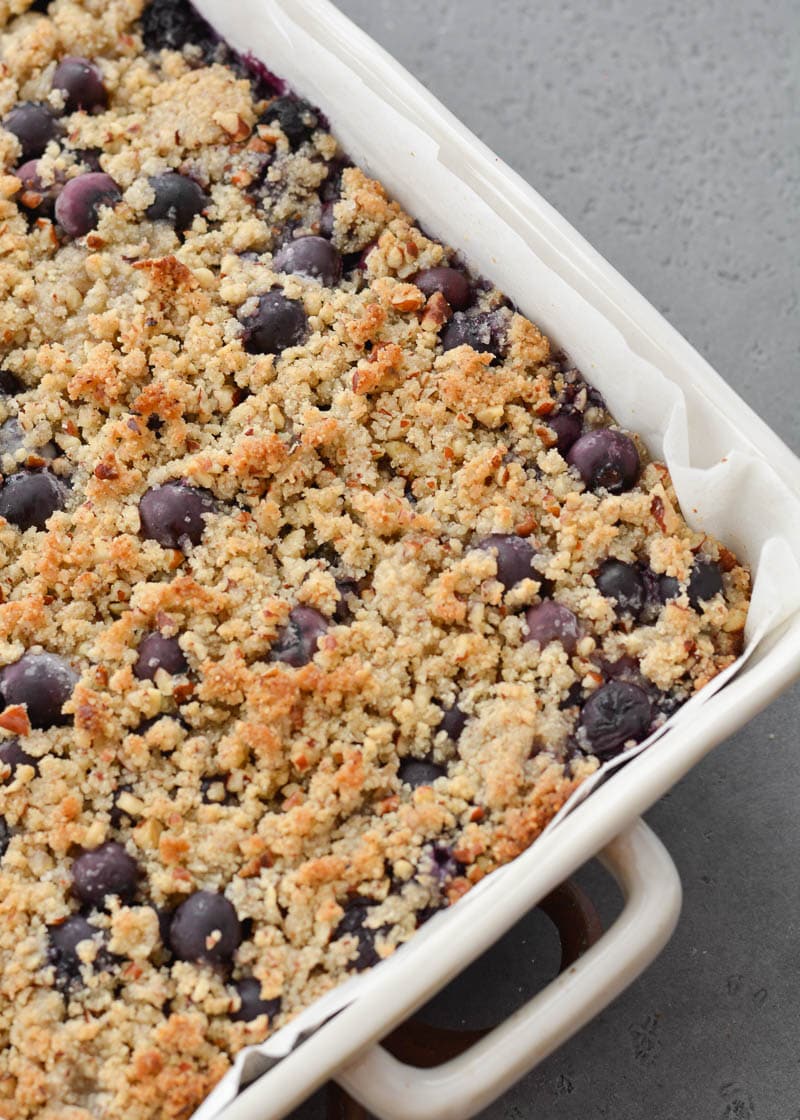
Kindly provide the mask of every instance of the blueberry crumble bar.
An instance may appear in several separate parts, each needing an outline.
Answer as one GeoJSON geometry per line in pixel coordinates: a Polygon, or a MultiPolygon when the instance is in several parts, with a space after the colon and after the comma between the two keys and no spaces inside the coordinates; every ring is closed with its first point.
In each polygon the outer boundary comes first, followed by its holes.
{"type": "Polygon", "coordinates": [[[530,844],[581,781],[626,744],[641,740],[740,651],[750,578],[731,551],[684,523],[666,469],[614,421],[597,391],[501,293],[427,233],[340,151],[323,115],[268,73],[235,57],[183,0],[0,0],[0,215],[2,326],[0,356],[0,1115],[5,1120],[188,1118],[244,1045],[261,1040],[349,973],[385,959],[429,917],[530,844]]]}

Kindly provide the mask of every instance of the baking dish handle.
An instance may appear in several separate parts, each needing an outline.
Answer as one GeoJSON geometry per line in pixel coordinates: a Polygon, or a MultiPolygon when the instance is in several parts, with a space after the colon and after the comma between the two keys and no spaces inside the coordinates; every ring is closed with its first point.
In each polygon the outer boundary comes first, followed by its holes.
{"type": "Polygon", "coordinates": [[[578,961],[462,1055],[436,1067],[424,1070],[401,1063],[378,1044],[336,1074],[336,1081],[381,1120],[465,1120],[479,1112],[546,1057],[610,1003],[652,962],[670,937],[680,912],[681,888],[677,871],[665,847],[641,820],[601,851],[599,858],[616,879],[624,896],[624,909],[608,931],[578,961]]]}

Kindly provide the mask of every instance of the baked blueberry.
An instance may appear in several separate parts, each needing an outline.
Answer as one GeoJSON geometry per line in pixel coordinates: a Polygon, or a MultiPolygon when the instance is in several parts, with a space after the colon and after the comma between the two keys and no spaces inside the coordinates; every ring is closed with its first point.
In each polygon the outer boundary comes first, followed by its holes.
{"type": "Polygon", "coordinates": [[[468,721],[468,716],[456,703],[448,708],[444,708],[441,720],[438,726],[440,730],[444,730],[450,739],[454,742],[458,741],[468,721]]]}
{"type": "Polygon", "coordinates": [[[364,924],[368,917],[370,909],[376,904],[372,901],[359,899],[349,903],[341,920],[332,935],[331,941],[335,941],[346,935],[355,935],[357,943],[356,959],[349,965],[358,971],[362,971],[377,964],[381,959],[375,947],[375,943],[379,930],[368,928],[364,924]]]}
{"type": "Polygon", "coordinates": [[[311,661],[317,649],[319,640],[328,628],[328,621],[322,614],[313,608],[300,605],[291,610],[286,624],[279,632],[270,650],[269,657],[271,661],[282,661],[294,667],[300,667],[311,661]]]}
{"type": "Polygon", "coordinates": [[[134,823],[134,818],[119,805],[119,801],[123,794],[132,793],[133,787],[131,783],[126,782],[118,785],[113,791],[111,805],[109,811],[109,818],[112,828],[117,830],[125,823],[130,824],[134,823]]]}
{"type": "Polygon", "coordinates": [[[472,291],[470,283],[465,274],[457,269],[444,266],[440,266],[422,270],[410,277],[410,282],[420,289],[427,298],[439,291],[445,298],[453,311],[462,311],[468,307],[472,298],[472,291]]]}
{"type": "MultiPolygon", "coordinates": [[[[80,943],[92,940],[96,944],[103,931],[93,925],[82,915],[74,914],[58,925],[49,927],[49,952],[50,958],[56,969],[56,980],[59,987],[66,987],[79,976],[83,964],[77,952],[80,943]]],[[[100,948],[97,953],[94,963],[95,967],[102,969],[110,964],[109,954],[100,948]]]]}
{"type": "Polygon", "coordinates": [[[58,122],[48,106],[38,102],[23,102],[12,108],[3,120],[3,127],[17,137],[21,150],[21,164],[42,155],[49,142],[57,137],[59,130],[58,122]]]}
{"type": "Polygon", "coordinates": [[[551,416],[547,417],[545,421],[555,434],[557,439],[556,448],[561,455],[565,456],[581,435],[583,425],[581,416],[578,412],[563,411],[551,416]]]}
{"type": "Polygon", "coordinates": [[[616,603],[616,614],[638,617],[645,603],[645,587],[637,566],[614,559],[609,559],[603,563],[595,576],[595,582],[604,597],[614,599],[616,603]]]}
{"type": "Polygon", "coordinates": [[[14,456],[20,451],[25,450],[30,454],[34,454],[46,459],[52,459],[58,454],[58,450],[52,442],[48,441],[37,447],[32,435],[23,429],[16,417],[8,417],[0,426],[0,456],[8,454],[14,456]]]}
{"type": "Polygon", "coordinates": [[[281,292],[274,289],[259,297],[257,309],[253,315],[241,320],[244,328],[243,338],[245,349],[250,353],[280,354],[285,349],[299,345],[307,339],[308,325],[303,303],[289,299],[281,292]]]}
{"type": "Polygon", "coordinates": [[[306,235],[287,242],[276,253],[273,260],[273,269],[278,272],[301,275],[318,281],[325,286],[334,286],[341,279],[342,269],[341,255],[326,237],[306,235]]]}
{"type": "Polygon", "coordinates": [[[23,765],[32,767],[38,771],[38,761],[21,748],[18,739],[14,738],[0,743],[0,771],[7,767],[11,768],[8,775],[1,783],[6,784],[12,780],[17,766],[23,765]]]}
{"type": "Polygon", "coordinates": [[[119,842],[109,841],[96,848],[84,851],[75,858],[72,867],[72,880],[73,892],[80,901],[90,906],[102,908],[107,897],[115,896],[125,903],[132,901],[136,893],[139,868],[136,861],[119,842]]]}
{"type": "Polygon", "coordinates": [[[267,1015],[271,1021],[279,1013],[281,1006],[281,1001],[280,997],[264,1000],[261,995],[261,983],[253,977],[248,977],[240,980],[235,984],[235,989],[239,999],[239,1008],[229,1016],[232,1021],[250,1022],[263,1015],[267,1015]]]}
{"type": "Polygon", "coordinates": [[[83,236],[95,228],[99,220],[101,210],[106,207],[113,207],[121,201],[121,193],[117,185],[110,176],[102,172],[86,172],[66,182],[56,200],[55,207],[56,220],[68,237],[77,238],[83,236]]]}
{"type": "Polygon", "coordinates": [[[0,517],[13,524],[22,531],[32,528],[43,530],[52,514],[65,508],[68,491],[67,486],[52,473],[45,471],[29,471],[25,470],[8,476],[0,487],[0,517]]]}
{"type": "Polygon", "coordinates": [[[90,113],[107,107],[108,95],[102,76],[97,66],[88,59],[70,55],[61,60],[54,71],[52,82],[52,89],[62,91],[65,103],[65,113],[72,113],[80,109],[90,113]]]}
{"type": "Polygon", "coordinates": [[[508,590],[524,579],[538,579],[538,574],[531,566],[536,551],[527,539],[514,534],[502,534],[496,533],[488,536],[477,544],[476,548],[493,553],[496,561],[496,579],[508,590]]]}
{"type": "Polygon", "coordinates": [[[569,450],[566,457],[568,463],[576,468],[587,487],[592,490],[605,489],[614,494],[629,490],[635,485],[639,473],[640,461],[636,446],[630,438],[616,429],[596,429],[579,437],[569,450]]]}
{"type": "Polygon", "coordinates": [[[200,783],[201,801],[206,804],[227,805],[234,804],[237,799],[227,788],[227,778],[225,774],[217,773],[202,778],[200,783]]]}
{"type": "Polygon", "coordinates": [[[0,861],[5,855],[11,842],[12,832],[5,818],[0,815],[0,861]]]}
{"type": "Polygon", "coordinates": [[[580,626],[574,613],[565,606],[550,599],[548,599],[528,608],[523,632],[527,641],[535,641],[543,648],[553,641],[559,641],[568,654],[574,654],[580,634],[580,626]]]}
{"type": "Polygon", "coordinates": [[[229,963],[242,940],[241,926],[234,907],[223,894],[202,890],[190,896],[177,908],[171,921],[169,937],[172,950],[179,959],[189,961],[200,961],[213,964],[229,963]]]}
{"type": "Polygon", "coordinates": [[[665,575],[661,575],[658,580],[658,595],[662,602],[666,602],[677,597],[680,593],[680,583],[676,578],[665,575]]]}
{"type": "Polygon", "coordinates": [[[168,482],[163,485],[148,489],[139,501],[139,509],[141,532],[144,538],[155,540],[164,547],[183,550],[190,545],[198,545],[202,538],[205,526],[205,517],[214,511],[213,497],[206,491],[180,482],[168,482]]]}
{"type": "Polygon", "coordinates": [[[432,878],[439,889],[443,888],[450,881],[463,873],[464,865],[455,858],[452,847],[448,844],[440,841],[427,846],[422,853],[419,868],[419,874],[421,878],[432,878]]]}
{"type": "Polygon", "coordinates": [[[353,165],[350,161],[340,156],[336,156],[328,162],[328,169],[327,176],[318,189],[320,200],[324,203],[335,203],[341,197],[342,177],[345,169],[353,165]]]}
{"type": "Polygon", "coordinates": [[[344,578],[337,578],[335,582],[339,597],[333,613],[334,620],[341,624],[349,622],[353,617],[352,599],[359,599],[359,589],[357,581],[344,578]]]}
{"type": "Polygon", "coordinates": [[[12,416],[8,418],[0,424],[0,456],[7,455],[15,455],[25,447],[25,434],[17,418],[12,416]]]}
{"type": "Polygon", "coordinates": [[[10,371],[5,369],[0,369],[0,394],[7,396],[15,396],[25,390],[25,385],[19,380],[17,376],[10,371]]]}
{"type": "Polygon", "coordinates": [[[32,728],[43,729],[68,723],[71,717],[62,714],[62,709],[70,698],[78,680],[78,675],[62,657],[49,652],[35,653],[26,653],[16,662],[7,666],[0,671],[0,695],[7,706],[21,705],[26,707],[29,722],[32,728]]]}
{"type": "Polygon", "coordinates": [[[286,136],[291,148],[295,150],[310,137],[320,124],[318,113],[307,101],[291,96],[283,96],[275,99],[261,115],[260,122],[270,125],[277,124],[286,136]]]}
{"type": "Polygon", "coordinates": [[[332,201],[327,201],[321,204],[318,227],[320,236],[329,239],[333,238],[335,221],[334,209],[335,203],[332,201]]]}
{"type": "Polygon", "coordinates": [[[133,668],[133,674],[137,679],[154,681],[158,670],[163,670],[172,675],[178,675],[186,672],[189,666],[177,637],[167,637],[156,631],[144,636],[138,647],[138,656],[133,668]]]}
{"type": "Polygon", "coordinates": [[[700,558],[696,558],[691,571],[687,590],[690,603],[695,609],[699,609],[701,602],[707,602],[723,591],[723,583],[720,568],[716,563],[700,558]]]}
{"type": "Polygon", "coordinates": [[[602,759],[613,757],[629,742],[638,742],[645,738],[650,728],[652,717],[651,702],[643,689],[626,681],[612,680],[590,695],[583,706],[579,721],[579,726],[591,753],[602,759]]]}
{"type": "Polygon", "coordinates": [[[100,172],[102,169],[100,159],[103,153],[103,149],[94,147],[89,148],[77,148],[73,149],[73,153],[77,162],[81,164],[89,171],[100,172]]]}
{"type": "Polygon", "coordinates": [[[462,345],[469,345],[474,351],[490,353],[500,359],[503,354],[504,332],[495,313],[485,312],[469,315],[457,311],[441,333],[442,349],[446,351],[462,345]]]}
{"type": "Polygon", "coordinates": [[[155,199],[145,212],[148,219],[168,221],[178,233],[182,233],[190,228],[195,216],[203,212],[209,203],[209,197],[193,179],[175,172],[168,172],[152,177],[148,181],[155,194],[155,199]]]}
{"type": "Polygon", "coordinates": [[[423,760],[412,758],[406,758],[401,761],[398,770],[398,777],[401,782],[413,788],[430,785],[437,779],[446,775],[445,768],[429,760],[423,760]]]}
{"type": "Polygon", "coordinates": [[[34,159],[26,162],[17,168],[13,174],[22,182],[22,188],[15,197],[15,201],[22,207],[31,218],[52,218],[54,211],[55,202],[63,185],[63,177],[56,176],[51,184],[44,184],[38,173],[39,161],[34,159]]]}
{"type": "Polygon", "coordinates": [[[189,44],[201,47],[206,55],[213,49],[216,42],[216,36],[209,24],[202,18],[187,0],[152,0],[143,13],[141,19],[141,31],[144,44],[147,50],[169,49],[179,51],[189,44]]]}

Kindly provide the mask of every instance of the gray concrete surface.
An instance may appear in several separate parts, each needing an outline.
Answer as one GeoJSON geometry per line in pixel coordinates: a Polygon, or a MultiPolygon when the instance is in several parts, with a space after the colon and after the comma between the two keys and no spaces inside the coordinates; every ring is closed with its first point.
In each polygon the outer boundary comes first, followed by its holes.
{"type": "MultiPolygon", "coordinates": [[[[800,11],[795,0],[607,0],[601,4],[568,0],[451,0],[339,0],[340,7],[390,50],[486,142],[534,185],[675,324],[795,450],[800,450],[800,384],[798,380],[798,247],[800,243],[800,11]]],[[[795,688],[709,758],[648,814],[650,822],[671,849],[683,878],[686,899],[679,929],[659,961],[618,1001],[553,1058],[482,1115],[487,1120],[800,1120],[800,691],[795,688]]],[[[434,1009],[438,1021],[486,1023],[530,987],[553,959],[552,945],[541,940],[541,919],[526,921],[434,1009]]],[[[606,913],[612,913],[612,892],[590,871],[587,876],[606,913]]],[[[322,1115],[319,1098],[300,1113],[304,1120],[322,1115]]]]}

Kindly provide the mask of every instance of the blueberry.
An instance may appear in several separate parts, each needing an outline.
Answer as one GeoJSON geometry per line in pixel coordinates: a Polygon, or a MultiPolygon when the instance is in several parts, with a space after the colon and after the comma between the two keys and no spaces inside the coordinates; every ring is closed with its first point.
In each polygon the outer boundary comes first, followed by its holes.
{"type": "Polygon", "coordinates": [[[603,563],[595,576],[595,582],[604,597],[616,599],[616,614],[638,617],[642,610],[645,602],[645,587],[637,566],[614,559],[609,559],[603,563]]]}
{"type": "Polygon", "coordinates": [[[582,703],[583,693],[582,685],[578,682],[574,682],[569,688],[565,697],[559,704],[560,710],[566,710],[578,706],[582,703]]]}
{"type": "Polygon", "coordinates": [[[23,102],[13,108],[3,120],[3,127],[17,137],[21,148],[21,164],[42,155],[49,142],[57,137],[59,130],[58,122],[49,107],[42,103],[30,102],[23,102]]]}
{"type": "Polygon", "coordinates": [[[68,181],[63,187],[55,203],[55,216],[58,223],[68,236],[74,238],[81,237],[95,228],[99,220],[101,208],[114,207],[121,199],[121,193],[117,185],[110,176],[102,172],[86,172],[68,181]]]}
{"type": "Polygon", "coordinates": [[[0,394],[7,396],[14,396],[24,391],[26,387],[13,373],[5,369],[0,369],[0,394]]]}
{"type": "Polygon", "coordinates": [[[172,675],[178,675],[186,672],[189,666],[178,641],[177,637],[167,637],[158,632],[151,632],[144,636],[138,647],[138,657],[133,667],[133,674],[137,679],[154,681],[158,670],[163,670],[172,675]]]}
{"type": "Polygon", "coordinates": [[[6,778],[1,781],[3,785],[13,780],[15,770],[17,766],[23,765],[32,767],[38,771],[38,761],[20,747],[18,739],[14,738],[0,743],[0,770],[9,767],[11,771],[6,778]]]}
{"type": "Polygon", "coordinates": [[[82,963],[77,953],[77,947],[82,942],[95,939],[100,932],[98,927],[91,925],[85,917],[76,913],[59,925],[49,927],[50,947],[51,958],[60,972],[74,977],[79,973],[82,963]]]}
{"type": "Polygon", "coordinates": [[[74,155],[77,162],[85,166],[89,171],[100,172],[102,169],[100,161],[100,156],[104,153],[101,148],[92,147],[90,148],[77,148],[73,149],[74,155]]]}
{"type": "Polygon", "coordinates": [[[155,194],[154,202],[146,209],[146,217],[151,220],[163,220],[169,222],[177,232],[183,232],[190,228],[196,215],[202,213],[209,203],[209,198],[197,183],[190,178],[175,172],[169,172],[151,177],[148,181],[155,194]]]}
{"type": "Polygon", "coordinates": [[[241,926],[234,907],[223,894],[202,890],[190,896],[177,908],[171,922],[169,935],[172,950],[179,959],[187,961],[201,961],[214,964],[230,962],[242,939],[241,926]]]}
{"type": "Polygon", "coordinates": [[[458,741],[468,721],[468,716],[456,703],[450,707],[443,710],[443,714],[439,725],[439,729],[444,730],[453,743],[458,741]]]}
{"type": "Polygon", "coordinates": [[[637,685],[647,691],[647,683],[642,676],[638,659],[631,655],[624,654],[612,662],[602,657],[598,659],[605,681],[621,679],[637,685]]]}
{"type": "Polygon", "coordinates": [[[131,902],[136,893],[139,870],[137,862],[120,843],[109,841],[94,849],[83,851],[72,863],[73,892],[81,902],[94,907],[103,907],[108,896],[116,896],[123,902],[131,902]]]}
{"type": "Polygon", "coordinates": [[[613,758],[629,741],[639,742],[648,734],[652,717],[650,700],[644,690],[636,685],[621,680],[612,680],[590,695],[583,707],[580,717],[579,726],[592,754],[601,759],[613,758]]]}
{"type": "Polygon", "coordinates": [[[553,416],[546,418],[546,423],[553,431],[557,437],[556,448],[561,455],[565,456],[582,434],[582,417],[578,412],[562,411],[553,416]]]}
{"type": "Polygon", "coordinates": [[[339,577],[335,582],[339,597],[333,613],[334,620],[341,624],[349,622],[352,618],[351,600],[359,597],[358,583],[354,580],[339,577]]]}
{"type": "Polygon", "coordinates": [[[25,447],[25,434],[16,417],[9,417],[0,424],[0,456],[9,455],[15,455],[25,447]]]}
{"type": "Polygon", "coordinates": [[[377,964],[381,959],[375,947],[375,943],[379,930],[367,928],[364,924],[368,916],[370,908],[376,904],[371,901],[360,899],[348,904],[343,917],[334,931],[331,940],[335,941],[346,935],[355,935],[357,942],[356,959],[349,965],[358,971],[362,971],[377,964]]]}
{"type": "Polygon", "coordinates": [[[214,501],[207,491],[178,482],[170,482],[150,489],[140,498],[139,509],[141,532],[144,538],[154,540],[168,548],[185,550],[188,544],[198,545],[202,538],[205,526],[204,517],[214,511],[214,501]]]}
{"type": "Polygon", "coordinates": [[[508,590],[524,579],[538,579],[537,573],[532,569],[531,564],[536,551],[527,539],[513,534],[494,534],[490,535],[478,543],[477,548],[493,553],[496,560],[496,579],[508,590]]]}
{"type": "Polygon", "coordinates": [[[109,812],[109,818],[112,828],[117,830],[125,823],[132,823],[132,817],[124,810],[119,805],[119,800],[123,793],[131,793],[133,786],[129,783],[122,783],[116,787],[112,795],[112,803],[109,812]]]}
{"type": "Polygon", "coordinates": [[[0,861],[5,856],[11,841],[12,833],[5,818],[0,815],[0,861]]]}
{"type": "Polygon", "coordinates": [[[635,485],[638,476],[640,464],[638,452],[632,440],[622,432],[612,429],[596,429],[579,437],[570,449],[566,457],[569,464],[575,467],[589,490],[605,489],[614,494],[629,490],[635,485]]]}
{"type": "Polygon", "coordinates": [[[296,606],[291,610],[286,624],[279,632],[271,648],[269,657],[271,661],[282,661],[294,667],[300,667],[311,661],[317,649],[319,640],[328,628],[327,619],[319,612],[313,608],[305,606],[296,606]]]}
{"type": "Polygon", "coordinates": [[[27,709],[28,719],[32,728],[44,729],[68,723],[71,717],[62,714],[63,707],[70,698],[78,680],[78,675],[63,658],[53,653],[26,653],[16,662],[0,670],[0,693],[6,705],[24,705],[27,709]]]}
{"type": "Polygon", "coordinates": [[[71,56],[61,60],[53,73],[52,88],[63,92],[65,101],[65,113],[72,113],[79,109],[88,112],[104,109],[107,105],[108,96],[101,73],[95,64],[86,58],[71,56]]]}
{"type": "Polygon", "coordinates": [[[153,906],[158,922],[160,939],[164,948],[169,951],[171,949],[170,942],[170,932],[173,915],[173,911],[164,907],[159,907],[153,906]]]}
{"type": "Polygon", "coordinates": [[[580,627],[575,614],[565,606],[549,599],[528,608],[526,615],[526,641],[536,641],[542,648],[555,641],[560,642],[567,654],[574,654],[580,634],[580,627]]]}
{"type": "MultiPolygon", "coordinates": [[[[102,931],[80,914],[74,914],[58,925],[49,927],[49,955],[51,963],[55,966],[57,986],[63,990],[70,988],[78,978],[83,966],[77,951],[79,944],[90,940],[97,944],[98,936],[105,937],[102,931]]],[[[105,948],[98,948],[92,967],[98,970],[108,970],[116,960],[105,948]]]]}
{"type": "Polygon", "coordinates": [[[216,36],[209,24],[198,14],[188,0],[153,0],[141,16],[141,30],[145,48],[149,50],[167,49],[181,51],[186,45],[196,45],[201,47],[206,56],[212,51],[216,43],[216,36]]]}
{"type": "Polygon", "coordinates": [[[420,289],[427,298],[439,291],[445,298],[453,311],[462,311],[469,306],[472,298],[472,290],[468,279],[462,271],[449,267],[442,266],[425,269],[410,277],[410,282],[420,289]]]}
{"type": "Polygon", "coordinates": [[[283,96],[274,100],[261,116],[260,121],[268,125],[273,125],[277,123],[286,136],[291,148],[295,150],[310,137],[320,124],[318,113],[307,101],[290,96],[283,96]]]}
{"type": "Polygon", "coordinates": [[[280,354],[285,349],[299,345],[306,340],[308,332],[307,316],[301,302],[289,299],[279,291],[270,291],[259,297],[257,309],[253,315],[243,320],[244,332],[243,337],[245,349],[250,353],[280,354]]]}
{"type": "Polygon", "coordinates": [[[272,1021],[279,1012],[281,1007],[281,997],[266,1000],[261,998],[261,983],[253,977],[247,977],[237,982],[235,987],[240,1003],[239,1008],[229,1016],[232,1021],[250,1022],[265,1014],[272,1021]]]}
{"type": "Polygon", "coordinates": [[[351,162],[343,157],[337,156],[328,162],[328,171],[325,179],[321,184],[318,190],[320,200],[324,203],[334,203],[341,198],[342,178],[345,169],[352,166],[351,162]]]}
{"type": "Polygon", "coordinates": [[[489,353],[500,359],[503,354],[503,332],[495,314],[490,312],[468,315],[462,312],[457,312],[443,330],[441,337],[442,347],[444,352],[462,345],[468,345],[475,351],[489,353]]]}
{"type": "Polygon", "coordinates": [[[463,873],[464,865],[455,858],[452,847],[448,844],[440,842],[435,842],[424,849],[422,853],[419,868],[419,877],[433,879],[440,891],[449,882],[463,873]]]}
{"type": "Polygon", "coordinates": [[[16,456],[21,450],[27,450],[29,454],[36,454],[42,458],[52,459],[58,454],[58,450],[52,442],[48,441],[36,447],[30,434],[23,429],[16,417],[9,417],[0,426],[0,456],[5,455],[16,456]]]}
{"type": "Polygon", "coordinates": [[[226,776],[220,773],[202,778],[200,783],[201,799],[206,804],[229,805],[235,803],[236,799],[228,790],[226,786],[226,776]]]}
{"type": "Polygon", "coordinates": [[[13,524],[22,531],[32,528],[43,530],[52,514],[65,508],[68,490],[65,484],[49,472],[20,471],[7,477],[0,488],[0,517],[13,524]]]}
{"type": "Polygon", "coordinates": [[[690,576],[687,590],[690,603],[695,609],[699,609],[701,602],[707,602],[723,591],[723,584],[721,572],[719,566],[714,562],[698,558],[694,562],[690,576]]]}
{"type": "Polygon", "coordinates": [[[334,209],[335,203],[332,201],[326,201],[321,205],[319,224],[319,230],[320,236],[329,239],[333,238],[334,230],[334,209]]]}
{"type": "Polygon", "coordinates": [[[421,760],[413,758],[406,758],[401,761],[398,770],[398,777],[401,782],[413,788],[430,785],[437,779],[446,775],[446,769],[439,765],[428,760],[421,760]]]}
{"type": "Polygon", "coordinates": [[[45,185],[40,178],[38,173],[39,161],[35,159],[26,162],[16,169],[14,176],[22,182],[22,189],[16,196],[16,201],[26,212],[32,218],[52,218],[54,212],[55,202],[63,186],[63,176],[56,176],[51,184],[45,185]]]}
{"type": "Polygon", "coordinates": [[[662,602],[666,602],[677,597],[680,593],[680,582],[675,578],[663,574],[658,580],[658,595],[662,602]]]}
{"type": "Polygon", "coordinates": [[[330,242],[323,237],[311,235],[306,235],[287,242],[275,255],[273,261],[273,269],[278,272],[301,275],[318,281],[325,286],[334,286],[341,279],[342,269],[342,262],[340,254],[330,242]]]}

